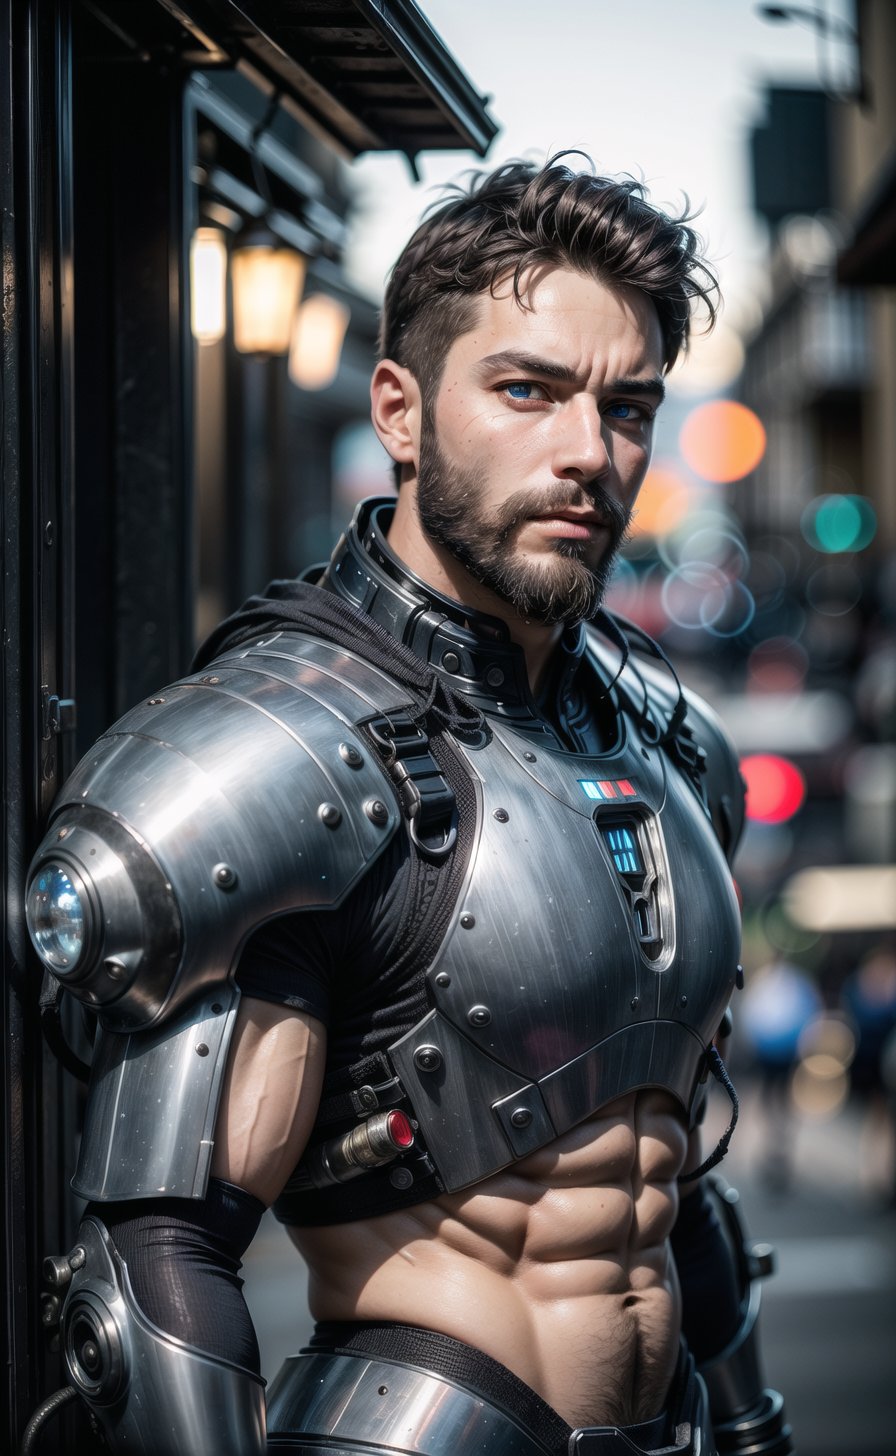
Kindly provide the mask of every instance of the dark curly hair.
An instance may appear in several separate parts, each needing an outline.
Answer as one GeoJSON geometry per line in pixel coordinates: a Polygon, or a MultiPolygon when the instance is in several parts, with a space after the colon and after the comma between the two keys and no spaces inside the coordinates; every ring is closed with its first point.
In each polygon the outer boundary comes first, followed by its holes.
{"type": "Polygon", "coordinates": [[[476,298],[510,278],[519,304],[526,306],[520,281],[533,266],[559,264],[607,283],[635,287],[654,301],[662,331],[665,367],[670,369],[688,341],[693,300],[702,300],[712,328],[718,308],[718,283],[703,255],[701,239],[689,225],[692,213],[670,216],[648,202],[645,186],[631,178],[616,180],[560,165],[561,152],[541,168],[526,162],[510,162],[489,173],[474,174],[468,190],[453,184],[448,198],[434,203],[399,257],[391,273],[382,312],[379,345],[381,358],[392,358],[415,375],[425,399],[431,401],[437,389],[448,350],[457,337],[473,326],[476,298]]]}

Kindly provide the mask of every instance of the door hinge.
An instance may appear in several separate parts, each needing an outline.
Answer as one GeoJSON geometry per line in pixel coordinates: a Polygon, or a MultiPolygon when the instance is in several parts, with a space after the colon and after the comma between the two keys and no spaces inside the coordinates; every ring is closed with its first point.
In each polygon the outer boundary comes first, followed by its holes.
{"type": "Polygon", "coordinates": [[[45,687],[42,692],[42,734],[44,739],[74,730],[77,725],[77,713],[76,700],[72,698],[61,698],[56,694],[51,694],[45,687]]]}

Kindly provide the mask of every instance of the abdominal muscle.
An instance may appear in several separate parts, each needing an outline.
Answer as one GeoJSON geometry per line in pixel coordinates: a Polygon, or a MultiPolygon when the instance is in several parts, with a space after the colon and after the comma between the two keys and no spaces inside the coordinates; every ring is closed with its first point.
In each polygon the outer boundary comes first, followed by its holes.
{"type": "Polygon", "coordinates": [[[668,1094],[652,1090],[626,1095],[530,1157],[470,1188],[399,1212],[331,1228],[291,1229],[289,1233],[309,1264],[311,1313],[320,1320],[389,1320],[438,1331],[478,1348],[514,1371],[572,1426],[637,1423],[661,1412],[677,1359],[681,1298],[667,1241],[679,1207],[676,1179],[684,1163],[688,1141],[677,1105],[668,1094]]]}

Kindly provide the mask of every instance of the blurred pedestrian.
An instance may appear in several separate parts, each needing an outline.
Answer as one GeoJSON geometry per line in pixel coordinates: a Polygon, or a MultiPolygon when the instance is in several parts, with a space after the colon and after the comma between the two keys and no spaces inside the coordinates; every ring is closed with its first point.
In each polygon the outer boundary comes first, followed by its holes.
{"type": "Polygon", "coordinates": [[[758,1123],[761,1138],[760,1171],[770,1190],[783,1193],[790,1185],[793,1160],[793,1124],[790,1082],[797,1062],[800,1036],[812,1019],[822,1008],[822,999],[814,983],[805,970],[779,957],[763,967],[751,979],[742,1002],[739,1023],[749,1043],[758,1077],[761,1113],[758,1123]]]}

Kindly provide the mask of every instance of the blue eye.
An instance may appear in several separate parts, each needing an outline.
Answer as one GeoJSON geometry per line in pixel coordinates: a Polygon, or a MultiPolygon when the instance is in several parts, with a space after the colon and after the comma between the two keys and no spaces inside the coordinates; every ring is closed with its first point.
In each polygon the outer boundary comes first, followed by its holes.
{"type": "Polygon", "coordinates": [[[505,387],[512,398],[525,399],[531,398],[532,384],[527,382],[514,382],[505,387]]]}
{"type": "Polygon", "coordinates": [[[623,401],[617,401],[606,407],[609,417],[625,421],[638,420],[649,420],[652,416],[652,412],[639,404],[623,401]]]}

